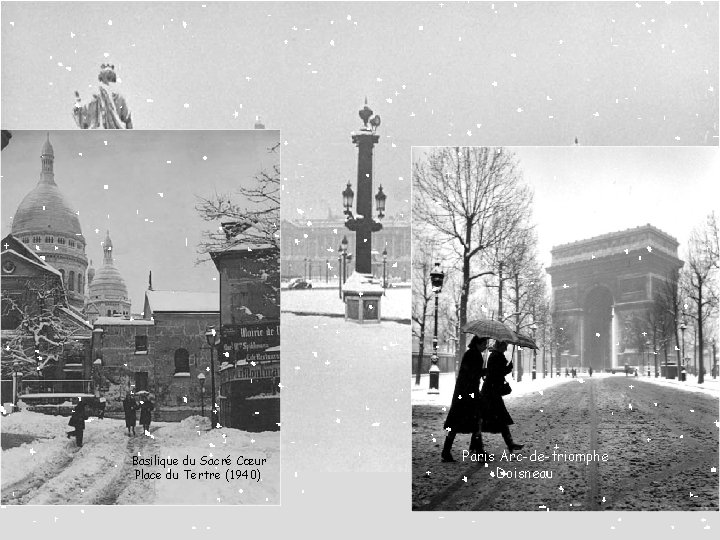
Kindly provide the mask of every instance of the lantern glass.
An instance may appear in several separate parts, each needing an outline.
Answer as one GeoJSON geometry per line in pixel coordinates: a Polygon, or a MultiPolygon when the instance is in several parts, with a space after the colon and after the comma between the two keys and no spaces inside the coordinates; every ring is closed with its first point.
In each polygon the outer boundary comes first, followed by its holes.
{"type": "Polygon", "coordinates": [[[348,245],[348,241],[346,236],[344,236],[341,242],[341,247],[343,252],[346,252],[347,250],[348,245]]]}
{"type": "Polygon", "coordinates": [[[354,193],[349,182],[348,181],[346,188],[342,193],[343,197],[343,204],[346,212],[350,211],[353,204],[354,197],[354,193]]]}
{"type": "Polygon", "coordinates": [[[387,251],[386,247],[385,247],[382,253],[383,257],[383,259],[387,259],[387,251]]]}
{"type": "Polygon", "coordinates": [[[209,326],[206,331],[205,334],[206,340],[209,346],[213,346],[215,342],[216,331],[214,327],[215,326],[209,326]]]}
{"type": "Polygon", "coordinates": [[[439,261],[435,266],[433,270],[430,274],[431,284],[433,288],[439,293],[442,288],[444,278],[444,274],[440,266],[439,261]]]}
{"type": "Polygon", "coordinates": [[[375,197],[378,216],[381,220],[384,217],[386,196],[383,191],[382,186],[379,186],[378,191],[375,197]]]}

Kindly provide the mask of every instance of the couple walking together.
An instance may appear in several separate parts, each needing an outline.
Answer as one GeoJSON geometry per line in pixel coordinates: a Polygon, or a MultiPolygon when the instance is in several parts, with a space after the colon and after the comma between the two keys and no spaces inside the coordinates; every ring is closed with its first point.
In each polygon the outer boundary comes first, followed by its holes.
{"type": "Polygon", "coordinates": [[[512,371],[513,363],[507,361],[503,353],[507,350],[507,343],[497,340],[487,361],[487,369],[483,367],[483,352],[488,348],[488,339],[474,336],[471,341],[462,359],[449,412],[444,427],[447,433],[441,456],[443,462],[451,462],[455,461],[451,454],[451,448],[457,433],[471,433],[470,454],[485,453],[481,432],[501,433],[510,452],[522,449],[523,445],[514,443],[508,426],[514,423],[505,406],[502,395],[507,394],[505,376],[512,371]],[[485,380],[480,390],[480,383],[484,376],[485,380]]]}
{"type": "Polygon", "coordinates": [[[128,393],[123,402],[123,406],[126,425],[129,437],[132,429],[132,435],[135,436],[135,428],[137,421],[137,416],[136,411],[140,408],[140,424],[143,426],[144,432],[148,433],[151,421],[151,411],[155,408],[149,397],[141,401],[139,406],[132,393],[128,393]]]}

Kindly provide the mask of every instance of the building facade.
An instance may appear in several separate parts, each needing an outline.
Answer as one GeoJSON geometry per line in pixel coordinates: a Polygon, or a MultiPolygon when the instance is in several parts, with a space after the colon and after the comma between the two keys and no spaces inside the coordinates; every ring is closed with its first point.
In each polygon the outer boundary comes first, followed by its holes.
{"type": "Polygon", "coordinates": [[[211,293],[147,290],[145,297],[143,319],[122,316],[96,318],[94,329],[97,355],[94,361],[99,368],[103,389],[110,410],[122,410],[121,402],[128,391],[147,391],[154,395],[156,407],[154,415],[158,420],[175,421],[200,413],[202,409],[210,411],[211,399],[208,389],[202,387],[198,378],[201,373],[209,375],[210,363],[210,350],[205,337],[206,328],[219,325],[219,294],[211,293]]]}
{"type": "MultiPolygon", "coordinates": [[[[355,236],[346,228],[344,219],[330,215],[324,219],[281,221],[281,252],[281,278],[286,279],[302,277],[311,281],[323,281],[337,280],[339,275],[339,259],[341,243],[345,237],[348,243],[347,254],[355,253],[355,236]]],[[[389,281],[408,281],[411,274],[410,270],[411,262],[410,252],[411,242],[411,232],[409,220],[403,217],[387,217],[382,221],[383,229],[373,235],[372,272],[374,276],[380,278],[383,274],[383,250],[387,250],[386,276],[389,281]]],[[[351,275],[354,268],[354,262],[351,257],[346,260],[347,276],[351,275]]]]}

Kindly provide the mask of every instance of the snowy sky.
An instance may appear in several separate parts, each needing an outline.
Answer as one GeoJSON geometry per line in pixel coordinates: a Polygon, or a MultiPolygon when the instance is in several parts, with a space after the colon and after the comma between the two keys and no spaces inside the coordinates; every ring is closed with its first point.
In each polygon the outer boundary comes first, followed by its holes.
{"type": "Polygon", "coordinates": [[[376,179],[386,187],[388,215],[408,209],[410,145],[462,144],[571,145],[577,135],[582,145],[718,145],[718,3],[710,2],[411,3],[407,2],[359,3],[132,3],[17,3],[2,5],[2,127],[75,128],[70,113],[75,89],[88,98],[101,62],[114,62],[137,128],[249,128],[259,114],[268,127],[282,129],[285,193],[293,202],[282,206],[286,218],[326,216],[328,207],[340,213],[342,186],[356,176],[356,152],[349,133],[362,125],[357,114],[365,96],[383,121],[376,153],[376,179]]]}
{"type": "MultiPolygon", "coordinates": [[[[703,224],[705,218],[711,211],[720,212],[720,149],[711,147],[574,147],[508,147],[517,156],[524,180],[534,191],[533,220],[538,234],[540,259],[545,267],[550,265],[552,247],[562,244],[643,225],[649,223],[673,236],[680,242],[679,255],[683,258],[684,244],[693,228],[703,224]]],[[[413,151],[414,159],[421,159],[431,148],[415,147],[413,151]]]]}
{"type": "MultiPolygon", "coordinates": [[[[110,229],[115,263],[127,283],[134,313],[142,310],[149,269],[153,271],[153,286],[159,290],[189,290],[210,292],[218,290],[217,270],[211,262],[196,265],[196,250],[203,230],[212,229],[212,224],[202,221],[195,210],[196,196],[210,196],[215,192],[232,193],[239,184],[252,185],[254,175],[263,167],[269,168],[274,160],[265,150],[278,142],[279,132],[275,130],[236,130],[207,132],[173,131],[153,132],[73,131],[49,132],[55,155],[54,168],[56,183],[70,206],[80,212],[79,219],[87,243],[86,256],[93,260],[96,271],[103,263],[102,245],[106,230],[110,229]]],[[[41,171],[40,153],[47,134],[36,131],[15,131],[11,142],[2,153],[2,235],[10,234],[12,217],[24,196],[37,185],[41,171]]]]}

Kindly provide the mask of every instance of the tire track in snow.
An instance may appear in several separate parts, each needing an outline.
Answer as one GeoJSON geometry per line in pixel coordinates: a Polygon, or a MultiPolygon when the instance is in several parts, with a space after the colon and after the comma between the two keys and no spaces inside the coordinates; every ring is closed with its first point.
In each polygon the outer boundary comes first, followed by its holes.
{"type": "Polygon", "coordinates": [[[33,470],[29,476],[18,481],[2,489],[1,505],[7,505],[24,504],[29,499],[47,482],[61,473],[72,461],[78,449],[72,449],[67,442],[67,452],[57,460],[52,460],[46,461],[44,465],[37,469],[33,470]]]}
{"type": "MultiPolygon", "coordinates": [[[[597,409],[596,388],[596,384],[597,380],[593,381],[591,378],[586,381],[590,387],[588,408],[590,417],[589,436],[590,449],[588,453],[594,454],[598,449],[598,440],[599,418],[597,409]]],[[[599,482],[598,461],[592,461],[587,466],[588,470],[587,479],[588,488],[587,492],[586,503],[587,509],[591,511],[599,509],[599,502],[598,498],[599,488],[599,482]]]]}

